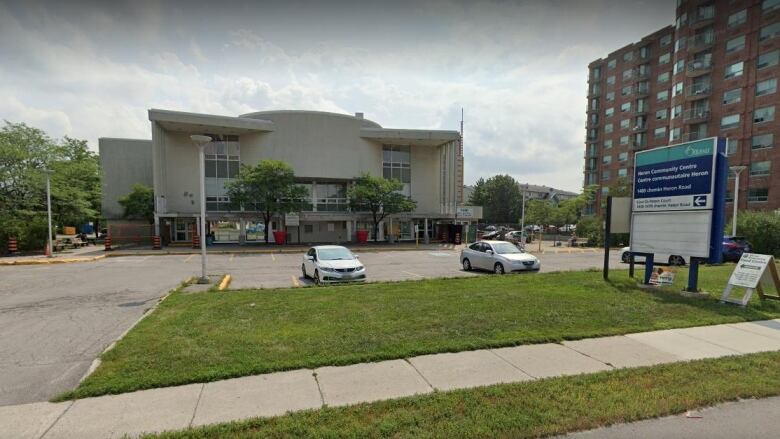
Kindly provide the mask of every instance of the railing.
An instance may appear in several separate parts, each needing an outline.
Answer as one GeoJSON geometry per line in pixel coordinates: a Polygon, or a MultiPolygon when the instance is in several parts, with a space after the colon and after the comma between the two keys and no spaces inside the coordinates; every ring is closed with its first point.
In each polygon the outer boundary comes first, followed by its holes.
{"type": "Polygon", "coordinates": [[[690,48],[703,48],[710,45],[714,44],[715,40],[715,36],[714,32],[706,32],[706,33],[695,35],[690,41],[690,48]]]}
{"type": "Polygon", "coordinates": [[[710,71],[712,68],[712,60],[694,60],[689,62],[687,68],[687,72],[689,76],[704,73],[710,71]]]}
{"type": "Polygon", "coordinates": [[[688,133],[684,133],[681,137],[682,141],[689,141],[698,140],[706,137],[705,133],[694,132],[690,132],[688,133]]]}
{"type": "Polygon", "coordinates": [[[705,121],[710,119],[711,114],[709,109],[689,109],[684,112],[683,117],[683,122],[705,121]]]}
{"type": "Polygon", "coordinates": [[[635,92],[638,96],[639,95],[645,96],[649,94],[649,86],[636,86],[635,88],[635,92]]]}
{"type": "Polygon", "coordinates": [[[639,149],[643,148],[647,146],[647,142],[645,141],[639,141],[633,140],[631,143],[633,149],[639,149]]]}
{"type": "Polygon", "coordinates": [[[711,84],[694,84],[687,90],[687,97],[705,97],[710,95],[712,88],[711,84]]]}
{"type": "Polygon", "coordinates": [[[638,124],[633,127],[632,130],[636,132],[639,131],[643,131],[647,129],[647,124],[645,123],[640,123],[642,124],[638,124]]]}

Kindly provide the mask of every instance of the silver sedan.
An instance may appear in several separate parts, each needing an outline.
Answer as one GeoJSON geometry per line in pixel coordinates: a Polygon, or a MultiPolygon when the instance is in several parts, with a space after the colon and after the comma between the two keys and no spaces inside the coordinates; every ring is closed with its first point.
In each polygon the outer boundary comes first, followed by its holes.
{"type": "Polygon", "coordinates": [[[492,271],[497,274],[503,274],[508,272],[531,271],[538,271],[540,268],[540,260],[535,256],[525,252],[513,244],[503,241],[479,241],[470,245],[462,250],[460,257],[461,264],[464,270],[469,271],[473,269],[480,269],[492,271]]]}
{"type": "Polygon", "coordinates": [[[362,282],[366,280],[366,272],[365,267],[351,251],[345,247],[332,245],[324,245],[310,248],[303,257],[301,269],[304,278],[312,277],[316,285],[327,283],[346,282],[362,282]]]}

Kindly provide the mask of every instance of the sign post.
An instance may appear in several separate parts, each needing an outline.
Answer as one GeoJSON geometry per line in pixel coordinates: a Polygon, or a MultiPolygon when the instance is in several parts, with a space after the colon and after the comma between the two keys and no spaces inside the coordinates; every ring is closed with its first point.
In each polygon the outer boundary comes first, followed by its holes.
{"type": "Polygon", "coordinates": [[[728,163],[725,154],[726,138],[710,138],[637,152],[635,156],[634,183],[631,229],[631,254],[645,255],[645,283],[647,283],[653,268],[653,256],[657,253],[686,256],[690,258],[689,278],[687,291],[696,292],[697,288],[699,262],[703,260],[713,263],[722,262],[721,245],[724,224],[725,196],[726,181],[728,176],[728,163]]]}
{"type": "Polygon", "coordinates": [[[777,268],[773,256],[757,254],[745,253],[741,257],[734,270],[722,295],[721,302],[738,304],[742,306],[746,306],[756,289],[759,293],[759,297],[762,299],[780,300],[780,276],[778,276],[777,268]],[[743,287],[747,289],[744,295],[741,299],[730,298],[730,295],[735,287],[743,287]],[[773,285],[776,293],[779,294],[774,296],[765,294],[763,286],[769,285],[773,285]]]}

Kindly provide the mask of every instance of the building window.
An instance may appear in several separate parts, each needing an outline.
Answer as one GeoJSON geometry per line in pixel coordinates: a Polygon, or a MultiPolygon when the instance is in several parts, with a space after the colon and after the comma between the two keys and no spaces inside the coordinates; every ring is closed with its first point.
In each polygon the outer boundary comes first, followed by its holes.
{"type": "Polygon", "coordinates": [[[780,58],[780,50],[773,50],[775,51],[768,52],[760,55],[757,59],[757,68],[758,70],[770,67],[777,65],[780,58]]]}
{"type": "Polygon", "coordinates": [[[605,170],[603,171],[602,172],[602,180],[609,180],[610,178],[610,172],[609,170],[605,170]]]}
{"type": "Polygon", "coordinates": [[[685,63],[685,59],[679,59],[674,65],[673,70],[673,74],[677,74],[683,71],[684,71],[685,63]]]}
{"type": "Polygon", "coordinates": [[[608,102],[610,102],[614,101],[615,97],[615,92],[608,92],[605,97],[608,102]]]}
{"type": "Polygon", "coordinates": [[[225,184],[238,176],[240,164],[240,148],[238,136],[229,135],[206,134],[214,140],[204,147],[204,159],[206,209],[210,211],[230,211],[231,207],[225,184]]]}
{"type": "Polygon", "coordinates": [[[609,69],[613,69],[616,67],[617,61],[616,59],[613,59],[608,61],[607,66],[609,69]]]}
{"type": "Polygon", "coordinates": [[[618,159],[620,162],[624,162],[628,160],[628,153],[626,152],[623,152],[619,153],[618,159]]]}
{"type": "Polygon", "coordinates": [[[683,36],[676,40],[675,45],[674,51],[675,53],[685,48],[686,44],[686,37],[683,36]]]}
{"type": "Polygon", "coordinates": [[[774,38],[780,34],[780,22],[776,22],[766,26],[761,29],[759,33],[759,41],[764,41],[769,39],[774,38]]]}
{"type": "Polygon", "coordinates": [[[728,40],[726,44],[726,52],[729,53],[739,51],[745,49],[745,35],[742,35],[729,40],[728,40]]]}
{"type": "Polygon", "coordinates": [[[610,107],[605,110],[605,117],[609,117],[613,116],[614,112],[614,107],[610,107]]]}
{"type": "Polygon", "coordinates": [[[664,91],[659,91],[657,94],[657,101],[665,101],[668,99],[669,95],[669,91],[667,90],[662,90],[664,91]]]}
{"type": "Polygon", "coordinates": [[[668,114],[668,109],[662,109],[657,111],[656,112],[655,114],[656,120],[662,120],[667,118],[668,114]]]}
{"type": "Polygon", "coordinates": [[[611,84],[609,85],[615,84],[615,75],[609,75],[606,80],[607,84],[611,84]]]}
{"type": "Polygon", "coordinates": [[[608,149],[612,148],[613,142],[610,138],[609,140],[605,140],[603,143],[603,147],[604,149],[608,149]]]}
{"type": "Polygon", "coordinates": [[[624,86],[621,91],[621,95],[623,96],[627,96],[632,94],[633,88],[631,85],[627,85],[629,86],[624,86]]]}
{"type": "Polygon", "coordinates": [[[727,25],[729,28],[738,26],[741,24],[746,22],[747,16],[747,12],[746,8],[736,12],[732,14],[728,17],[727,25]]]}
{"type": "Polygon", "coordinates": [[[672,89],[672,96],[676,96],[682,94],[683,90],[683,82],[679,82],[675,83],[672,89]]]}
{"type": "Polygon", "coordinates": [[[411,193],[410,146],[383,145],[383,176],[387,179],[396,179],[401,181],[404,185],[403,193],[409,197],[411,193]]]}
{"type": "Polygon", "coordinates": [[[733,155],[737,152],[739,141],[736,139],[727,139],[727,143],[726,154],[728,156],[733,155]]]}
{"type": "Polygon", "coordinates": [[[731,115],[723,116],[721,120],[721,129],[728,129],[733,128],[738,126],[740,122],[740,114],[733,114],[731,115]]]}
{"type": "Polygon", "coordinates": [[[767,13],[775,10],[779,8],[780,8],[780,0],[763,0],[762,3],[762,11],[763,13],[767,13]]]}
{"type": "Polygon", "coordinates": [[[768,188],[750,188],[748,191],[748,202],[766,202],[768,199],[768,188]]]}
{"type": "Polygon", "coordinates": [[[674,119],[678,117],[682,114],[683,108],[684,107],[680,104],[675,106],[672,109],[672,113],[671,118],[674,119]]]}
{"type": "Polygon", "coordinates": [[[773,78],[767,80],[756,83],[755,94],[757,96],[761,96],[775,93],[777,86],[777,79],[773,78]]]}
{"type": "Polygon", "coordinates": [[[633,69],[629,69],[622,72],[622,79],[625,81],[630,79],[633,77],[634,73],[633,69]]]}
{"type": "Polygon", "coordinates": [[[726,79],[735,77],[743,75],[744,66],[744,62],[741,61],[726,67],[724,76],[726,79]]]}
{"type": "Polygon", "coordinates": [[[669,63],[671,60],[671,55],[670,53],[666,53],[659,56],[658,63],[661,65],[669,63]]]}
{"type": "Polygon", "coordinates": [[[631,109],[631,104],[630,102],[626,102],[621,105],[621,112],[629,112],[631,109]]]}
{"type": "Polygon", "coordinates": [[[317,211],[329,212],[347,211],[348,205],[346,194],[346,185],[342,183],[329,183],[325,184],[319,183],[316,186],[316,199],[317,211]]]}
{"type": "Polygon", "coordinates": [[[760,108],[754,111],[753,122],[756,123],[760,123],[769,122],[774,120],[775,108],[774,106],[770,106],[766,107],[760,108]]]}
{"type": "Polygon", "coordinates": [[[752,137],[751,145],[751,149],[755,150],[760,149],[771,148],[773,145],[773,136],[772,132],[767,134],[757,135],[752,137]]]}
{"type": "Polygon", "coordinates": [[[618,170],[618,177],[626,177],[627,175],[627,169],[625,168],[621,168],[619,169],[618,170]]]}
{"type": "Polygon", "coordinates": [[[604,132],[608,134],[613,132],[613,124],[611,123],[609,123],[604,126],[604,132]]]}
{"type": "Polygon", "coordinates": [[[634,55],[633,51],[630,51],[623,54],[623,61],[626,62],[632,61],[634,57],[634,55]]]}
{"type": "Polygon", "coordinates": [[[680,139],[681,135],[681,131],[680,127],[677,127],[670,130],[670,141],[675,141],[680,139]]]}
{"type": "Polygon", "coordinates": [[[620,122],[620,127],[621,129],[625,129],[629,128],[630,122],[630,120],[628,119],[622,119],[620,122]]]}
{"type": "Polygon", "coordinates": [[[639,54],[640,58],[645,59],[647,59],[650,55],[650,47],[651,46],[647,45],[642,47],[639,49],[639,54]]]}
{"type": "Polygon", "coordinates": [[[667,129],[668,128],[664,126],[662,127],[655,128],[654,133],[654,138],[658,139],[659,138],[664,138],[666,135],[667,129]]]}
{"type": "Polygon", "coordinates": [[[672,35],[671,34],[667,34],[660,38],[659,43],[660,41],[660,46],[663,47],[668,45],[671,44],[672,39],[672,35]]]}
{"type": "Polygon", "coordinates": [[[620,145],[624,146],[628,144],[629,140],[629,136],[621,136],[619,140],[620,145]]]}
{"type": "Polygon", "coordinates": [[[733,103],[740,102],[741,98],[741,89],[732,89],[724,92],[723,97],[723,104],[729,104],[733,103]]]}
{"type": "Polygon", "coordinates": [[[770,173],[770,167],[771,161],[762,161],[756,162],[751,163],[750,168],[750,176],[755,177],[768,176],[770,173]]]}
{"type": "Polygon", "coordinates": [[[675,25],[675,29],[679,29],[683,26],[688,23],[688,18],[687,13],[682,14],[676,18],[675,25]]]}
{"type": "Polygon", "coordinates": [[[715,14],[715,6],[712,4],[706,4],[697,7],[696,12],[696,20],[705,20],[712,19],[715,14]]]}
{"type": "Polygon", "coordinates": [[[669,81],[670,77],[670,72],[665,72],[660,74],[659,73],[657,81],[660,83],[664,83],[669,81]]]}
{"type": "Polygon", "coordinates": [[[602,157],[602,163],[607,165],[612,163],[612,156],[610,155],[606,155],[602,157]]]}

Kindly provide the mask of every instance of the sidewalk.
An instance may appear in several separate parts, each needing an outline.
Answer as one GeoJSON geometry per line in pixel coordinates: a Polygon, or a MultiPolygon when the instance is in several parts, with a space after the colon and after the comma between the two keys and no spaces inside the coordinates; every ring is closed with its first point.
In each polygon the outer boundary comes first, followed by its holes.
{"type": "Polygon", "coordinates": [[[58,263],[87,262],[101,259],[106,257],[102,246],[89,245],[75,249],[70,249],[54,253],[52,257],[47,257],[43,255],[13,256],[5,257],[0,258],[0,266],[9,265],[30,265],[58,263]]]}
{"type": "Polygon", "coordinates": [[[623,368],[780,350],[780,319],[772,320],[658,331],[565,342],[419,356],[411,358],[345,366],[298,370],[98,397],[60,403],[40,403],[0,407],[0,438],[101,438],[164,431],[249,418],[281,415],[287,412],[360,403],[442,391],[623,368]]]}
{"type": "MultiPolygon", "coordinates": [[[[283,245],[265,244],[248,244],[244,245],[232,244],[217,244],[206,247],[208,254],[258,254],[303,253],[311,247],[310,245],[288,244],[283,245]]],[[[435,250],[446,250],[461,249],[462,245],[432,243],[433,244],[397,243],[374,243],[370,242],[365,244],[349,243],[341,244],[356,253],[388,251],[435,250]]],[[[154,250],[149,246],[143,247],[130,247],[106,252],[108,257],[123,256],[183,255],[190,254],[199,254],[201,249],[188,246],[166,246],[159,250],[154,250]]]]}

